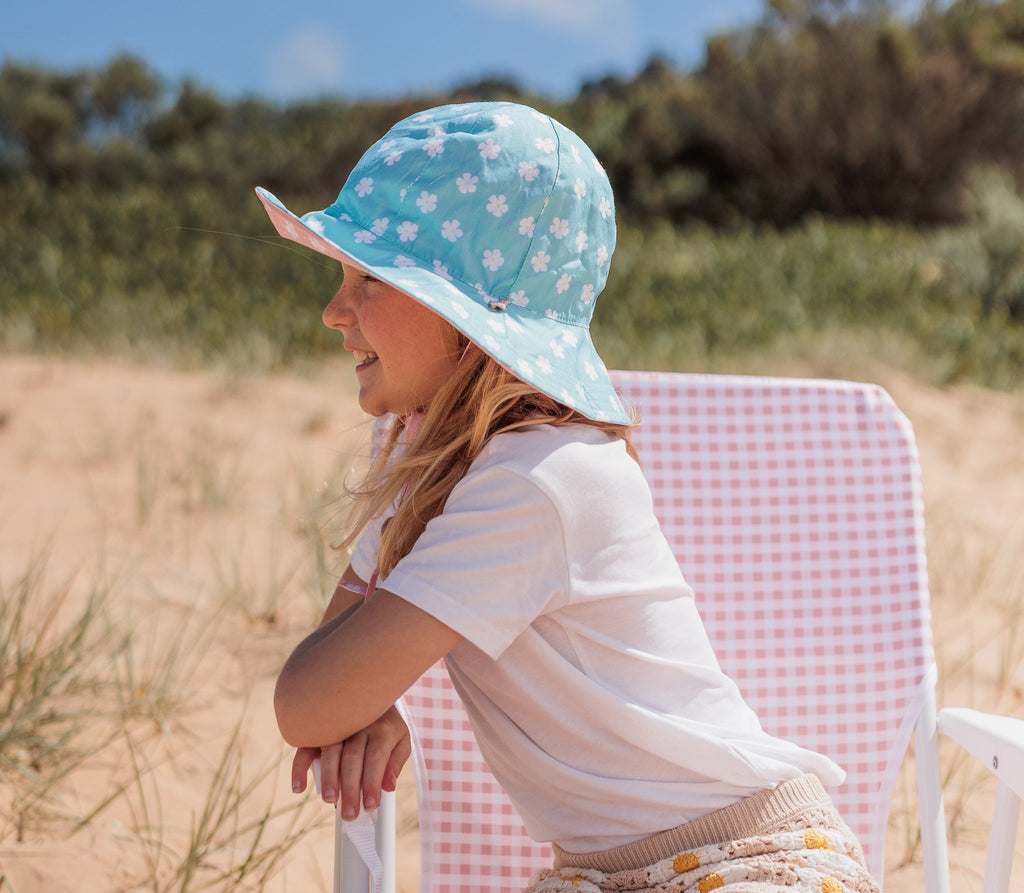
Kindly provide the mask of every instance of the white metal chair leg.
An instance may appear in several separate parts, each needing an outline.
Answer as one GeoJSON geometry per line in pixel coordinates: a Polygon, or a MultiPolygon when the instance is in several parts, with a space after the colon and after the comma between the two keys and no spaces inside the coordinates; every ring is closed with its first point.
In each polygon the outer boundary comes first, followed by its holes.
{"type": "Polygon", "coordinates": [[[929,687],[914,731],[915,747],[915,758],[921,829],[926,893],[950,893],[950,882],[948,870],[948,852],[938,747],[938,733],[935,695],[929,679],[929,687]]]}
{"type": "Polygon", "coordinates": [[[1021,800],[1007,784],[1000,782],[997,789],[997,795],[990,835],[990,841],[984,878],[983,893],[1008,893],[1021,805],[1021,800]]]}
{"type": "Polygon", "coordinates": [[[395,893],[396,887],[396,807],[395,794],[391,792],[382,792],[381,804],[378,808],[375,829],[377,852],[381,861],[382,869],[382,882],[381,887],[382,893],[395,893]]]}
{"type": "Polygon", "coordinates": [[[374,822],[375,849],[381,864],[381,880],[379,888],[374,887],[372,875],[357,847],[345,832],[345,825],[336,809],[334,860],[334,893],[390,893],[396,893],[396,816],[395,797],[393,793],[384,792],[374,822]]]}
{"type": "Polygon", "coordinates": [[[335,862],[334,889],[335,893],[367,893],[370,885],[370,874],[353,843],[344,833],[344,825],[336,809],[335,836],[335,862]]]}

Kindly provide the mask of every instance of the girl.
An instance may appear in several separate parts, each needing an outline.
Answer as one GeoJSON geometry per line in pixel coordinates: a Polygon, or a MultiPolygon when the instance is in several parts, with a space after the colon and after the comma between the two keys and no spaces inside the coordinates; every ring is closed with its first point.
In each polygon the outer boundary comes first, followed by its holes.
{"type": "Polygon", "coordinates": [[[258,192],[280,234],[340,260],[345,279],[322,315],[355,357],[360,407],[385,421],[387,435],[356,500],[353,557],[317,631],[298,645],[279,676],[274,703],[283,737],[296,748],[293,788],[302,791],[314,756],[322,758],[323,796],[351,819],[390,789],[409,752],[409,736],[393,704],[429,666],[442,657],[470,718],[482,753],[535,839],[552,842],[557,863],[538,874],[530,891],[568,888],[590,890],[753,890],[877,891],[854,840],[821,785],[841,783],[844,773],[828,759],[766,734],[712,654],[695,603],[654,517],[650,494],[630,442],[630,423],[587,331],[597,297],[604,286],[615,239],[613,196],[600,164],[576,134],[535,110],[507,102],[436,108],[400,122],[363,156],[330,208],[297,218],[266,190],[258,192]]]}

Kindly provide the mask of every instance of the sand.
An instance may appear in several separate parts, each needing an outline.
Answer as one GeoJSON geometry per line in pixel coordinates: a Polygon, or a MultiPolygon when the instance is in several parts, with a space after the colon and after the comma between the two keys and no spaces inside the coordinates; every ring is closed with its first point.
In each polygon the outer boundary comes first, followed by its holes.
{"type": "MultiPolygon", "coordinates": [[[[287,751],[277,736],[269,704],[276,671],[294,642],[312,625],[345,557],[329,549],[343,521],[344,504],[335,500],[347,475],[364,463],[369,424],[354,407],[350,366],[330,363],[311,375],[239,378],[135,366],[119,361],[3,356],[0,363],[0,584],[9,599],[28,570],[38,570],[30,589],[42,606],[66,591],[54,629],[77,618],[91,590],[105,595],[96,635],[82,646],[80,677],[105,680],[86,694],[89,721],[73,741],[87,756],[51,786],[44,809],[18,798],[20,781],[0,762],[0,868],[0,891],[93,891],[182,889],[179,872],[207,803],[230,804],[227,826],[277,811],[255,853],[280,858],[265,878],[255,870],[240,888],[291,891],[329,890],[332,853],[331,812],[312,798],[292,796],[287,785],[287,751]],[[277,846],[288,834],[297,804],[300,827],[315,825],[290,847],[277,846]],[[216,783],[236,770],[251,789],[224,792],[216,783]]],[[[939,702],[1022,715],[1024,639],[1024,397],[959,386],[940,389],[889,369],[873,368],[870,376],[888,389],[916,427],[924,474],[935,629],[940,671],[939,702]]],[[[979,890],[994,787],[982,771],[944,747],[955,890],[979,890]]],[[[887,850],[886,890],[923,890],[908,761],[893,806],[887,850]]],[[[408,771],[400,787],[400,889],[417,889],[415,816],[408,771]]],[[[210,867],[255,866],[229,831],[208,834],[202,879],[217,877],[210,867]]]]}

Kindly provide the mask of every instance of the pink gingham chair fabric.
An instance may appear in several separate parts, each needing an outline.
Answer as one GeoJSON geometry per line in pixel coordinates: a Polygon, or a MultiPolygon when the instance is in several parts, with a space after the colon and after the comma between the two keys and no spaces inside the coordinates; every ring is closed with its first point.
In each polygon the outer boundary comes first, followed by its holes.
{"type": "Polygon", "coordinates": [[[846,382],[717,376],[622,373],[617,377],[627,401],[640,408],[644,419],[635,440],[654,492],[656,512],[693,590],[723,668],[734,678],[768,731],[830,756],[848,771],[846,783],[831,792],[841,813],[861,840],[873,875],[882,877],[886,823],[896,778],[918,716],[935,683],[919,462],[910,423],[880,387],[846,382]]]}
{"type": "Polygon", "coordinates": [[[415,726],[414,745],[422,762],[416,784],[419,819],[422,893],[479,893],[484,890],[499,893],[521,893],[533,872],[552,863],[551,847],[531,841],[502,787],[494,780],[479,753],[464,710],[451,685],[442,661],[437,664],[403,697],[415,726]]]}
{"type": "MultiPolygon", "coordinates": [[[[910,424],[882,388],[849,382],[657,373],[618,372],[613,375],[626,404],[638,408],[643,422],[634,436],[664,530],[692,587],[724,669],[735,679],[769,731],[831,756],[849,772],[845,784],[832,793],[841,812],[861,839],[873,874],[882,877],[886,821],[896,777],[920,710],[933,689],[934,675],[919,465],[910,424]]],[[[430,893],[518,893],[534,871],[551,863],[550,848],[529,841],[506,796],[483,765],[461,705],[439,663],[405,697],[416,726],[426,774],[418,786],[422,862],[421,889],[430,893]]]]}

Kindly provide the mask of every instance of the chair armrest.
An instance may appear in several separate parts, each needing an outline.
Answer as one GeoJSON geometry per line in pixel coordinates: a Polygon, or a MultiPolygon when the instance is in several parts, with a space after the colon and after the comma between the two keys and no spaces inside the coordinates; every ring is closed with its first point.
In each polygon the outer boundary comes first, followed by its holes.
{"type": "Polygon", "coordinates": [[[939,713],[937,725],[939,732],[953,739],[970,754],[989,767],[1002,783],[1006,785],[1019,797],[1024,798],[1024,720],[999,715],[984,713],[969,708],[944,708],[939,713]]]}
{"type": "Polygon", "coordinates": [[[962,747],[989,768],[999,778],[982,893],[1005,893],[1009,890],[1015,843],[1024,789],[1024,721],[965,708],[947,708],[940,711],[937,723],[938,731],[952,738],[962,747]]]}

